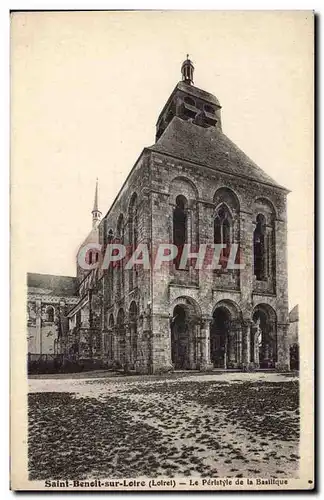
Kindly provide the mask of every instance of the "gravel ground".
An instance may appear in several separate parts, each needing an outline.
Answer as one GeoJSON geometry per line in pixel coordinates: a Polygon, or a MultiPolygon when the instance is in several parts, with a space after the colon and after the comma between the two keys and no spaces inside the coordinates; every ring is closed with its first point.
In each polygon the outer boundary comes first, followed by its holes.
{"type": "Polygon", "coordinates": [[[34,378],[29,381],[29,467],[30,479],[68,479],[175,476],[218,477],[298,477],[299,453],[299,386],[297,377],[275,373],[222,373],[202,375],[185,373],[161,377],[152,376],[134,377],[53,379],[34,378]]]}

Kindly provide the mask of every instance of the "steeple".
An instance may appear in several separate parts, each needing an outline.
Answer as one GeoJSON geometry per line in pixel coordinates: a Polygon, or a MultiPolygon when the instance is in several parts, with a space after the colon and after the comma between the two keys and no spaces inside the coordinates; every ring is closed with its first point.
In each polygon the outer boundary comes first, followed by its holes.
{"type": "Polygon", "coordinates": [[[187,54],[187,58],[183,63],[181,69],[182,77],[182,81],[190,85],[193,85],[193,77],[194,67],[192,62],[189,58],[189,54],[187,54]]]}
{"type": "Polygon", "coordinates": [[[100,211],[98,208],[98,177],[96,180],[95,194],[94,199],[94,204],[92,212],[92,227],[95,228],[98,224],[101,218],[102,213],[100,211]]]}
{"type": "Polygon", "coordinates": [[[189,54],[187,54],[187,58],[183,63],[181,67],[182,79],[176,86],[159,115],[156,127],[156,140],[157,142],[168,126],[172,121],[174,117],[179,117],[180,119],[204,128],[212,128],[222,130],[221,121],[221,106],[217,98],[210,93],[196,87],[193,83],[193,77],[194,67],[192,62],[189,58],[189,54]]]}

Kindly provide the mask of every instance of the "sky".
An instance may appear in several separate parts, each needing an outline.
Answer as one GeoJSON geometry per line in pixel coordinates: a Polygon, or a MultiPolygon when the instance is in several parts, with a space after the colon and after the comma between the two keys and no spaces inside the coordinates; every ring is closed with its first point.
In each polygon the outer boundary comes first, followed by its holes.
{"type": "Polygon", "coordinates": [[[156,120],[174,87],[181,78],[180,67],[188,52],[193,61],[195,85],[217,96],[222,106],[222,125],[224,133],[274,179],[291,191],[288,197],[288,262],[290,307],[304,302],[312,286],[313,218],[313,28],[311,13],[299,11],[237,12],[164,12],[30,12],[12,14],[11,26],[11,229],[13,250],[19,251],[21,266],[25,271],[75,276],[75,257],[78,248],[91,229],[91,216],[96,178],[99,177],[99,208],[105,214],[143,148],[154,144],[156,120]]]}

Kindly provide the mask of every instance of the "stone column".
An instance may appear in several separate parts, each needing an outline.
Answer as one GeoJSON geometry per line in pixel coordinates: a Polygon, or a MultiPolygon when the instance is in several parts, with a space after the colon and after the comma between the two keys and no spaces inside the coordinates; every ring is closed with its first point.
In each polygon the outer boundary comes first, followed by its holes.
{"type": "Polygon", "coordinates": [[[259,331],[259,326],[252,322],[251,327],[251,335],[250,342],[253,342],[253,359],[250,359],[251,364],[253,362],[256,367],[259,367],[259,341],[258,337],[260,332],[259,331]]]}
{"type": "Polygon", "coordinates": [[[112,337],[111,341],[112,351],[110,354],[110,359],[113,365],[117,362],[119,361],[119,355],[118,336],[118,331],[116,326],[113,326],[111,329],[111,335],[112,337]]]}
{"type": "Polygon", "coordinates": [[[131,346],[130,342],[131,338],[131,329],[130,331],[131,326],[130,323],[125,322],[124,325],[124,336],[125,340],[124,353],[124,367],[126,372],[130,369],[131,359],[131,346]]]}
{"type": "Polygon", "coordinates": [[[242,325],[243,343],[243,360],[242,367],[246,369],[250,368],[250,343],[251,327],[251,323],[249,320],[245,320],[242,325]]]}
{"type": "Polygon", "coordinates": [[[103,357],[106,361],[106,362],[111,359],[112,355],[110,347],[112,344],[111,340],[112,334],[112,328],[110,327],[108,328],[103,330],[103,348],[102,346],[103,353],[103,357]]]}
{"type": "Polygon", "coordinates": [[[36,340],[35,344],[36,349],[36,353],[42,354],[42,340],[41,323],[42,325],[41,312],[42,305],[40,299],[36,299],[36,340]]]}
{"type": "Polygon", "coordinates": [[[241,366],[243,361],[242,356],[242,334],[242,328],[241,326],[237,333],[237,366],[241,366]]]}
{"type": "Polygon", "coordinates": [[[202,371],[207,371],[213,369],[213,365],[211,364],[210,357],[210,326],[212,318],[210,317],[202,318],[200,329],[200,358],[199,369],[202,371]]]}
{"type": "Polygon", "coordinates": [[[236,362],[236,341],[237,343],[236,335],[237,335],[236,331],[229,331],[228,334],[227,350],[228,354],[228,361],[229,367],[233,368],[236,362]]]}
{"type": "Polygon", "coordinates": [[[140,358],[139,362],[137,366],[137,370],[141,373],[148,373],[151,368],[152,370],[152,343],[153,339],[152,338],[151,319],[149,310],[145,310],[143,314],[142,327],[140,346],[141,351],[140,358]]]}
{"type": "Polygon", "coordinates": [[[283,323],[277,323],[277,350],[278,356],[277,358],[276,369],[280,371],[290,371],[290,357],[288,337],[288,332],[289,324],[283,323]]]}

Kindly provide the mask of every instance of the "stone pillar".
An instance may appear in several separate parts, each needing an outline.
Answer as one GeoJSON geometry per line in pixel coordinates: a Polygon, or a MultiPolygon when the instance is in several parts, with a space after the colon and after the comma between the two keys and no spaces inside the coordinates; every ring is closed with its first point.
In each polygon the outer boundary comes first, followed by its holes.
{"type": "Polygon", "coordinates": [[[36,340],[35,344],[36,349],[36,353],[42,354],[42,339],[41,324],[42,326],[41,311],[42,305],[40,299],[36,299],[36,308],[35,306],[36,312],[36,340]]]}
{"type": "Polygon", "coordinates": [[[277,371],[290,371],[290,355],[289,351],[288,332],[289,324],[283,323],[279,323],[277,326],[277,354],[278,352],[276,367],[277,371]]]}
{"type": "Polygon", "coordinates": [[[151,321],[150,312],[144,309],[141,328],[139,328],[139,343],[140,353],[138,359],[137,367],[137,371],[141,373],[148,373],[152,364],[152,338],[151,321]]]}
{"type": "Polygon", "coordinates": [[[212,370],[213,366],[210,360],[210,326],[212,319],[211,317],[202,318],[200,329],[200,359],[199,368],[201,371],[205,371],[212,370]]]}
{"type": "Polygon", "coordinates": [[[253,323],[251,325],[251,337],[250,342],[253,342],[253,359],[250,359],[251,363],[253,362],[256,368],[260,367],[259,366],[259,336],[260,332],[259,330],[259,326],[253,323]]]}
{"type": "Polygon", "coordinates": [[[131,362],[131,329],[130,331],[131,326],[130,323],[125,322],[124,325],[124,337],[125,341],[124,350],[124,367],[125,371],[129,371],[131,362]]]}
{"type": "Polygon", "coordinates": [[[116,326],[113,326],[111,329],[111,341],[112,351],[109,355],[113,366],[114,365],[119,361],[119,355],[118,336],[118,331],[116,326]]]}
{"type": "Polygon", "coordinates": [[[109,327],[108,328],[103,330],[103,357],[106,361],[107,362],[112,359],[112,354],[111,350],[112,342],[112,329],[113,328],[109,327]]]}
{"type": "Polygon", "coordinates": [[[251,326],[251,322],[249,321],[244,321],[242,325],[243,349],[242,358],[243,356],[243,361],[242,365],[243,369],[248,369],[250,366],[250,344],[251,326]]]}
{"type": "Polygon", "coordinates": [[[192,213],[190,209],[188,209],[187,212],[187,242],[190,246],[191,252],[192,250],[192,213]]]}
{"type": "Polygon", "coordinates": [[[237,366],[241,366],[243,361],[242,354],[243,349],[242,340],[242,327],[240,327],[237,333],[237,366]]]}
{"type": "Polygon", "coordinates": [[[169,315],[167,314],[156,313],[151,315],[152,321],[152,334],[150,335],[151,355],[151,362],[150,373],[160,373],[173,371],[173,366],[171,360],[171,343],[170,320],[169,315]]]}
{"type": "Polygon", "coordinates": [[[228,354],[228,364],[232,369],[235,364],[236,360],[236,354],[235,349],[237,340],[236,337],[236,331],[229,331],[228,334],[227,350],[228,354]]]}

